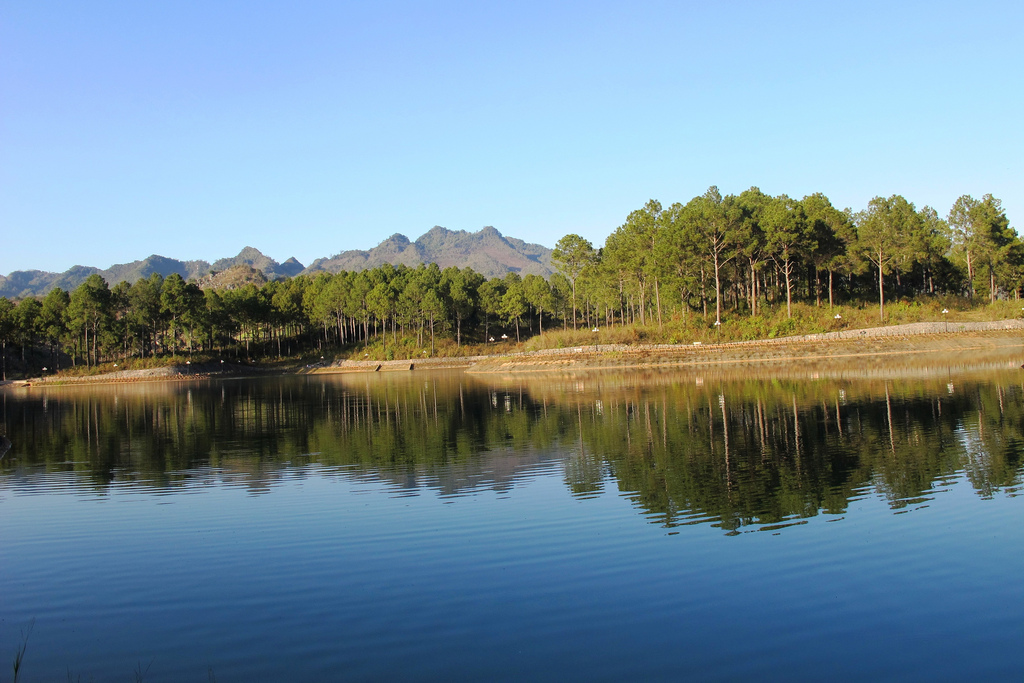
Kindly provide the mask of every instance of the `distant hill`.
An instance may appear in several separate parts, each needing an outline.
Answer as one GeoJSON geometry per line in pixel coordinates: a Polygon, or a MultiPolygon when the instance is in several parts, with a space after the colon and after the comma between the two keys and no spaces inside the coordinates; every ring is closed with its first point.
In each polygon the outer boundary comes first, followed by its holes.
{"type": "Polygon", "coordinates": [[[9,298],[17,298],[43,294],[58,286],[67,290],[77,286],[91,274],[101,272],[99,269],[80,266],[75,266],[64,273],[56,273],[34,270],[13,272],[6,277],[0,275],[0,295],[9,298]],[[68,283],[73,283],[72,287],[68,287],[68,283]]]}
{"type": "Polygon", "coordinates": [[[377,267],[385,263],[415,267],[421,263],[437,263],[442,269],[450,266],[469,267],[489,278],[502,276],[511,271],[548,277],[554,272],[551,262],[551,250],[541,245],[527,243],[522,240],[504,237],[498,230],[489,226],[477,232],[453,231],[436,226],[412,243],[405,235],[395,234],[368,251],[358,250],[345,251],[329,258],[316,259],[304,273],[354,271],[377,267]]]}
{"type": "Polygon", "coordinates": [[[219,259],[208,269],[217,272],[226,270],[234,266],[245,265],[262,272],[269,279],[273,279],[296,276],[304,270],[304,266],[293,257],[283,263],[279,263],[271,258],[266,256],[256,249],[246,246],[236,257],[219,259]]]}
{"type": "Polygon", "coordinates": [[[504,236],[493,227],[486,227],[477,232],[455,231],[436,226],[412,243],[405,235],[395,234],[368,251],[356,250],[345,251],[329,258],[316,259],[307,269],[293,257],[281,264],[252,247],[245,247],[235,257],[219,259],[212,264],[204,260],[184,261],[153,255],[143,260],[114,265],[105,270],[84,266],[75,266],[61,274],[36,270],[18,271],[0,277],[0,296],[15,298],[44,295],[56,286],[68,291],[75,289],[93,273],[99,273],[111,286],[123,280],[131,283],[158,273],[164,277],[176,273],[185,279],[199,281],[206,287],[221,287],[221,283],[260,282],[260,277],[250,271],[257,271],[268,280],[290,277],[303,273],[358,271],[389,263],[415,267],[422,263],[437,263],[442,269],[450,266],[469,267],[489,278],[503,276],[510,271],[547,277],[552,274],[551,249],[504,236]],[[231,276],[213,277],[230,271],[231,276]]]}
{"type": "MultiPolygon", "coordinates": [[[[98,271],[111,286],[123,280],[132,283],[143,278],[147,278],[157,272],[164,277],[174,273],[181,275],[185,280],[196,277],[209,270],[209,264],[205,261],[200,260],[190,261],[181,261],[157,255],[152,255],[146,259],[126,264],[115,265],[104,271],[98,271]]],[[[65,289],[69,289],[61,285],[65,289]]]]}
{"type": "Polygon", "coordinates": [[[212,270],[209,274],[195,280],[200,288],[220,290],[227,289],[237,289],[251,283],[259,288],[268,281],[267,275],[262,271],[246,263],[239,263],[221,271],[212,270]]]}
{"type": "Polygon", "coordinates": [[[76,288],[90,276],[95,273],[100,275],[111,285],[121,281],[127,281],[131,283],[156,273],[165,277],[173,273],[177,273],[187,280],[209,270],[209,264],[204,261],[180,261],[156,255],[152,255],[146,259],[125,264],[116,264],[105,270],[84,266],[75,266],[62,273],[56,273],[40,271],[15,271],[6,277],[0,276],[0,296],[11,298],[43,295],[57,287],[70,291],[76,288]]]}
{"type": "Polygon", "coordinates": [[[124,264],[116,264],[105,270],[93,267],[75,266],[62,273],[38,271],[16,271],[5,277],[0,275],[0,296],[15,298],[44,295],[56,286],[69,291],[76,288],[93,273],[99,273],[111,286],[122,281],[132,283],[158,272],[163,278],[175,273],[187,280],[197,279],[214,271],[226,270],[235,265],[245,265],[255,267],[270,279],[293,276],[303,270],[303,266],[293,258],[281,264],[251,247],[245,247],[235,258],[217,260],[214,265],[202,260],[181,261],[157,255],[153,255],[143,260],[124,264]]]}

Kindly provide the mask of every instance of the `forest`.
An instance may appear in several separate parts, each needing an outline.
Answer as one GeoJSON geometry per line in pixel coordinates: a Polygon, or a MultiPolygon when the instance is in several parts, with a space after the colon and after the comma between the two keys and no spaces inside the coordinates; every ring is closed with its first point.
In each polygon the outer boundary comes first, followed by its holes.
{"type": "Polygon", "coordinates": [[[95,274],[70,292],[55,287],[42,297],[0,298],[0,340],[4,377],[73,368],[86,370],[117,361],[131,365],[196,355],[266,360],[329,354],[390,359],[464,354],[576,331],[625,331],[618,339],[678,341],[713,330],[727,339],[812,331],[833,307],[875,311],[874,320],[887,322],[887,303],[934,299],[972,306],[1019,298],[1024,281],[1024,247],[997,197],[961,195],[944,217],[928,205],[920,209],[901,195],[873,198],[863,210],[837,209],[823,193],[798,198],[765,195],[757,187],[725,197],[713,186],[702,195],[666,207],[654,199],[635,211],[598,248],[575,233],[559,238],[552,256],[558,272],[549,278],[512,272],[490,280],[469,268],[386,264],[369,270],[298,276],[226,288],[206,287],[177,275],[110,284],[95,274]]]}

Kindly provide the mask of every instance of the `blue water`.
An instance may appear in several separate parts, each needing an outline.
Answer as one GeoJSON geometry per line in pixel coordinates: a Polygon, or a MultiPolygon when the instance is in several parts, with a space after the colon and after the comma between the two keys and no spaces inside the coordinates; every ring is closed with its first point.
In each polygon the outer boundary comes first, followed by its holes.
{"type": "MultiPolygon", "coordinates": [[[[19,429],[37,434],[40,422],[77,433],[80,415],[108,408],[115,417],[125,402],[181,409],[203,392],[223,396],[217,383],[150,395],[64,391],[49,395],[45,412],[35,396],[7,395],[7,429],[16,445],[0,474],[0,580],[0,662],[9,662],[28,633],[21,681],[105,680],[188,681],[540,679],[544,680],[699,679],[953,680],[1018,677],[1024,654],[1024,532],[1019,463],[994,486],[979,485],[977,472],[953,465],[939,469],[912,498],[896,499],[878,466],[848,477],[841,511],[818,506],[777,520],[725,524],[715,509],[684,509],[670,522],[649,500],[655,493],[624,487],[623,458],[642,457],[610,451],[586,430],[579,402],[546,403],[547,417],[563,426],[552,439],[516,432],[543,423],[540,404],[526,403],[481,400],[508,389],[457,376],[431,382],[450,400],[436,410],[424,399],[419,415],[427,423],[455,411],[457,386],[507,431],[500,439],[467,417],[449,430],[446,451],[382,465],[363,454],[277,448],[273,457],[247,455],[237,424],[218,423],[210,440],[182,438],[178,448],[231,440],[231,457],[195,452],[184,470],[83,457],[88,442],[17,451],[19,429]],[[572,489],[583,454],[597,470],[583,493],[572,489]],[[460,436],[477,445],[468,451],[454,447],[460,436]]],[[[987,457],[993,434],[975,435],[971,415],[997,392],[1013,434],[1021,427],[1021,389],[997,378],[970,385],[976,398],[945,411],[956,428],[940,439],[954,463],[987,457]]],[[[312,406],[326,395],[366,396],[351,380],[308,380],[286,392],[263,381],[244,405],[288,404],[275,433],[317,429],[312,406]]],[[[695,389],[663,383],[655,397],[670,420],[694,391],[708,392],[714,416],[722,386],[695,389]]],[[[906,411],[923,397],[945,392],[945,384],[914,386],[892,398],[906,411]]],[[[418,382],[380,385],[411,409],[424,395],[418,382]]],[[[885,404],[876,387],[847,386],[864,414],[885,404]]],[[[601,390],[594,424],[612,420],[616,389],[601,390]]],[[[809,466],[807,453],[779,471],[781,497],[789,477],[809,466]]],[[[884,439],[869,448],[894,459],[899,451],[884,439]]],[[[672,442],[666,427],[665,453],[687,453],[690,445],[672,442]]],[[[995,439],[1001,449],[1018,449],[1013,435],[995,439]]],[[[926,438],[911,428],[892,440],[926,438]]],[[[356,428],[356,441],[378,448],[356,428]]]]}

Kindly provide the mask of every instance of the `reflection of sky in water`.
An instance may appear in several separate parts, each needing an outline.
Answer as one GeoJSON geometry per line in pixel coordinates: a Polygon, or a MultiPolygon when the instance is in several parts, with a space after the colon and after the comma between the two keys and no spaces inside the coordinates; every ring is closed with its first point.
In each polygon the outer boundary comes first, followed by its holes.
{"type": "MultiPolygon", "coordinates": [[[[332,679],[338,670],[353,678],[676,677],[681,665],[705,678],[811,677],[827,667],[848,677],[957,677],[982,670],[1003,677],[1020,664],[1016,645],[1022,549],[1019,502],[1005,495],[982,501],[961,474],[950,477],[910,514],[894,515],[889,500],[869,489],[858,490],[845,514],[813,516],[800,526],[741,527],[738,538],[726,538],[711,524],[669,528],[649,522],[634,493],[618,491],[614,477],[606,477],[601,490],[579,497],[568,494],[562,469],[554,462],[530,468],[508,488],[472,487],[453,495],[406,495],[407,489],[353,468],[297,465],[282,468],[265,495],[254,495],[243,477],[207,472],[170,489],[112,485],[101,495],[73,486],[64,494],[24,495],[5,487],[0,503],[5,518],[3,569],[11,586],[2,608],[5,644],[17,640],[17,627],[36,619],[26,667],[44,681],[79,673],[85,678],[129,678],[136,663],[154,661],[146,680],[200,680],[211,669],[219,680],[332,679]]],[[[82,475],[63,474],[64,484],[82,475]]]]}
{"type": "Polygon", "coordinates": [[[20,630],[35,619],[23,680],[130,679],[137,664],[151,662],[146,681],[215,680],[451,679],[800,678],[923,678],[1006,677],[1022,663],[1017,646],[1024,538],[1020,520],[1022,394],[1017,374],[978,369],[894,380],[828,381],[663,373],[552,377],[541,381],[444,373],[335,377],[5,393],[4,422],[17,443],[0,471],[1,571],[8,589],[0,606],[0,642],[13,652],[20,630]]]}

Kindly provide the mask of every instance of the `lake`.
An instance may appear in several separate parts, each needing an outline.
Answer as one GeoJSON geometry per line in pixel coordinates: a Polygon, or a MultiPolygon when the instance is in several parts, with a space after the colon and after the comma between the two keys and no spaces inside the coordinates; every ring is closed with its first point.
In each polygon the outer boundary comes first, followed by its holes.
{"type": "Polygon", "coordinates": [[[905,367],[700,369],[514,377],[445,371],[306,376],[0,391],[4,430],[15,445],[0,463],[0,661],[7,681],[16,651],[25,644],[20,681],[144,681],[698,679],[952,680],[1019,677],[1024,658],[1024,498],[1020,497],[1024,448],[1024,372],[1013,358],[984,363],[947,362],[905,367]]]}

